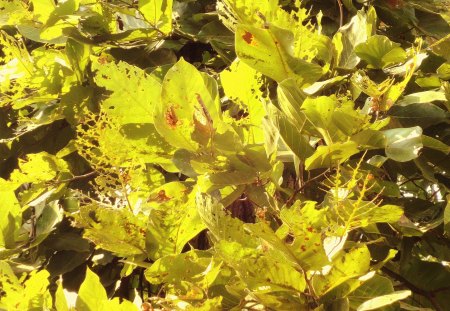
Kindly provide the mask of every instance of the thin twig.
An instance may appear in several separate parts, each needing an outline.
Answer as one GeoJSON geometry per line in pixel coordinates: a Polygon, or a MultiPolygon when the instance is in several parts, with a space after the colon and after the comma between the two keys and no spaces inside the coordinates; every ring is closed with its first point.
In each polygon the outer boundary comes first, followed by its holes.
{"type": "Polygon", "coordinates": [[[57,184],[65,183],[70,182],[81,179],[93,176],[99,173],[96,171],[91,171],[91,172],[81,175],[75,176],[71,178],[62,180],[55,181],[54,183],[57,184]]]}
{"type": "Polygon", "coordinates": [[[343,10],[343,4],[341,0],[337,0],[338,6],[339,6],[340,20],[340,24],[339,22],[340,28],[343,26],[344,13],[343,10]]]}
{"type": "Polygon", "coordinates": [[[299,193],[311,182],[321,177],[330,171],[330,169],[327,169],[327,170],[316,176],[310,179],[303,183],[303,185],[294,191],[294,192],[291,196],[286,202],[286,206],[290,205],[295,198],[295,196],[299,193]]]}

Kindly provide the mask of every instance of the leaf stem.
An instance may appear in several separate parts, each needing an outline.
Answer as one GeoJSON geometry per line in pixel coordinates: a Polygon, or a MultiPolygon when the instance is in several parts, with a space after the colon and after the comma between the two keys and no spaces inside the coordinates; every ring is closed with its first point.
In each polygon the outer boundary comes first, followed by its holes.
{"type": "Polygon", "coordinates": [[[71,178],[62,180],[55,181],[54,184],[57,184],[66,183],[81,179],[93,176],[99,173],[96,171],[91,171],[91,172],[81,175],[75,176],[71,178]]]}
{"type": "Polygon", "coordinates": [[[343,11],[343,4],[341,0],[337,0],[337,1],[339,8],[340,18],[339,23],[340,27],[339,27],[340,29],[343,25],[344,12],[343,11]]]}

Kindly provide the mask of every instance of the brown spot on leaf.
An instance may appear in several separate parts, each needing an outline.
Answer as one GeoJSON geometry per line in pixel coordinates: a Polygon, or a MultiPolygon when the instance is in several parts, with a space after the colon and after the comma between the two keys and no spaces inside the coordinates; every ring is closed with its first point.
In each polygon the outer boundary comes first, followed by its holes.
{"type": "Polygon", "coordinates": [[[242,37],[244,41],[248,44],[252,44],[254,36],[253,38],[253,36],[250,32],[246,31],[245,31],[244,35],[242,37]]]}
{"type": "Polygon", "coordinates": [[[172,198],[168,196],[167,196],[164,189],[161,189],[157,194],[152,196],[149,198],[148,198],[147,202],[155,201],[159,203],[162,203],[170,200],[172,198]]]}
{"type": "Polygon", "coordinates": [[[171,199],[171,198],[166,195],[165,190],[160,190],[157,195],[157,199],[156,197],[158,203],[166,202],[167,201],[171,199]]]}
{"type": "Polygon", "coordinates": [[[168,125],[171,129],[175,129],[180,123],[181,125],[181,121],[179,121],[177,116],[176,115],[174,106],[171,106],[166,110],[165,115],[165,120],[168,125]]]}
{"type": "Polygon", "coordinates": [[[306,251],[306,246],[305,245],[301,245],[301,247],[300,247],[302,251],[306,251]]]}
{"type": "Polygon", "coordinates": [[[103,65],[108,63],[108,59],[106,55],[103,55],[99,57],[97,61],[99,61],[97,62],[103,65]]]}
{"type": "Polygon", "coordinates": [[[388,0],[388,5],[392,8],[399,9],[403,7],[404,5],[404,4],[403,0],[388,0]]]}
{"type": "Polygon", "coordinates": [[[307,231],[312,232],[315,230],[311,227],[309,227],[308,226],[307,231]]]}

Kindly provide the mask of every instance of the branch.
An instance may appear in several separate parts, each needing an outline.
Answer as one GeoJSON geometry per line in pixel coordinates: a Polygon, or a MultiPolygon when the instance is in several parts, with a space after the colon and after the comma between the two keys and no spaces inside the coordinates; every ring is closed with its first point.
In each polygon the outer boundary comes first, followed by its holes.
{"type": "Polygon", "coordinates": [[[340,27],[339,27],[340,29],[343,25],[344,12],[343,11],[343,4],[341,0],[337,0],[338,6],[339,6],[340,20],[340,24],[339,22],[340,27]]]}
{"type": "Polygon", "coordinates": [[[81,179],[93,176],[99,173],[97,171],[93,171],[82,175],[75,176],[71,178],[62,180],[55,181],[54,183],[57,184],[66,183],[81,179]]]}
{"type": "Polygon", "coordinates": [[[297,194],[304,190],[309,183],[327,174],[330,170],[329,168],[320,174],[310,179],[303,183],[303,184],[300,188],[296,189],[289,199],[286,202],[286,206],[288,206],[293,203],[294,200],[297,194]]]}

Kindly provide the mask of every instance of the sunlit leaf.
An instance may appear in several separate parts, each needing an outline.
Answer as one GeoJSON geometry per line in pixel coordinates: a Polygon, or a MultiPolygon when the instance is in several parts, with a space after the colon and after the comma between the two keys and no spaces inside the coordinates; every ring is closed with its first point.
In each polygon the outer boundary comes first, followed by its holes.
{"type": "Polygon", "coordinates": [[[386,154],[388,157],[397,161],[404,162],[409,161],[418,157],[418,153],[423,146],[422,141],[422,128],[418,127],[406,128],[401,128],[382,131],[387,139],[386,144],[386,154]]]}
{"type": "Polygon", "coordinates": [[[268,29],[257,28],[250,26],[239,25],[236,31],[236,52],[239,58],[253,68],[279,82],[289,78],[293,78],[301,85],[316,82],[322,75],[322,68],[318,65],[313,63],[309,63],[293,56],[293,36],[292,32],[271,25],[268,29]]]}
{"type": "Polygon", "coordinates": [[[368,39],[365,43],[361,43],[355,47],[355,54],[365,61],[371,68],[375,68],[380,69],[390,65],[402,62],[406,59],[406,53],[400,46],[400,44],[395,43],[391,41],[387,37],[379,35],[374,35],[368,39]]]}
{"type": "Polygon", "coordinates": [[[360,305],[357,309],[357,311],[374,310],[391,304],[395,302],[406,298],[410,296],[412,291],[408,290],[404,290],[402,291],[398,291],[391,294],[380,296],[369,300],[360,305]]]}
{"type": "Polygon", "coordinates": [[[152,77],[144,73],[144,71],[134,66],[129,65],[123,62],[116,64],[99,58],[93,61],[93,69],[96,70],[95,81],[99,86],[104,87],[112,93],[101,103],[102,110],[108,115],[115,118],[120,124],[135,123],[153,123],[153,109],[159,102],[160,84],[152,77]]]}
{"type": "Polygon", "coordinates": [[[107,296],[106,292],[97,275],[88,268],[86,270],[86,276],[82,284],[81,284],[76,302],[77,309],[93,311],[94,310],[103,310],[103,305],[107,300],[107,296]]]}

